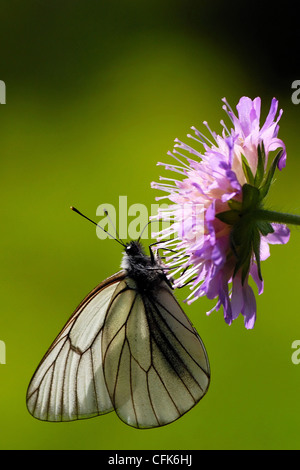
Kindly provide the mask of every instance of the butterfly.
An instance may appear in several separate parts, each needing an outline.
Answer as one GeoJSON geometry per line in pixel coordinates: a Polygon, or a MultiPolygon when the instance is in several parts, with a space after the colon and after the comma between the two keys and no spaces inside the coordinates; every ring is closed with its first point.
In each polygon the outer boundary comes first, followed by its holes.
{"type": "MultiPolygon", "coordinates": [[[[69,421],[93,417],[114,411],[123,422],[135,428],[154,428],[168,424],[178,419],[200,401],[208,390],[210,379],[210,368],[207,354],[202,340],[174,296],[161,259],[150,247],[150,256],[146,255],[139,240],[123,244],[124,252],[120,271],[102,282],[81,302],[45,354],[32,378],[27,391],[27,406],[30,413],[37,419],[48,421],[69,421]]],[[[70,208],[84,216],[77,209],[70,208]]]]}

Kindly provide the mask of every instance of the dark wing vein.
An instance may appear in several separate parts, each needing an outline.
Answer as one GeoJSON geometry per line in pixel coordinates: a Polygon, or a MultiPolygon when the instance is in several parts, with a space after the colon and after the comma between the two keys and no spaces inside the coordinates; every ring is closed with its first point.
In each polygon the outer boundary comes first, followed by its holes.
{"type": "Polygon", "coordinates": [[[130,387],[131,399],[134,412],[136,422],[138,425],[138,419],[137,414],[134,397],[133,391],[132,376],[132,361],[133,357],[131,353],[130,352],[130,346],[128,341],[127,339],[128,349],[129,347],[130,359],[130,371],[129,369],[130,377],[130,387]]]}
{"type": "Polygon", "coordinates": [[[107,344],[106,352],[103,358],[103,361],[105,361],[105,357],[108,350],[113,340],[125,326],[125,334],[123,343],[119,359],[116,373],[116,377],[114,386],[114,390],[112,400],[113,404],[115,404],[115,396],[118,379],[120,370],[120,365],[124,348],[126,342],[127,342],[129,350],[129,354],[130,352],[130,348],[128,340],[126,334],[126,327],[128,319],[131,313],[137,297],[137,295],[136,294],[129,310],[129,312],[125,321],[117,331],[112,338],[108,345],[107,344]]]}
{"type": "MultiPolygon", "coordinates": [[[[159,305],[162,308],[175,320],[183,327],[188,331],[191,333],[196,334],[193,332],[182,322],[174,315],[173,314],[171,310],[170,310],[164,305],[156,298],[155,301],[155,303],[159,305]]],[[[171,295],[173,302],[174,300],[180,309],[181,309],[177,302],[175,298],[167,289],[163,288],[162,288],[170,297],[171,295]]],[[[185,316],[184,312],[182,312],[185,316]]],[[[151,300],[150,298],[149,300],[151,300]]]]}
{"type": "Polygon", "coordinates": [[[152,366],[156,373],[161,383],[168,395],[173,404],[177,411],[179,415],[181,414],[179,409],[176,404],[176,403],[170,393],[168,389],[159,372],[153,364],[152,366]]]}
{"type": "MultiPolygon", "coordinates": [[[[198,339],[198,334],[194,331],[192,331],[172,314],[166,307],[157,300],[155,300],[155,302],[151,299],[149,299],[157,314],[159,316],[161,320],[174,338],[179,342],[181,346],[188,355],[201,370],[209,377],[209,375],[207,371],[201,366],[182,343],[165,319],[161,314],[161,313],[157,307],[156,303],[157,304],[162,308],[169,314],[173,317],[172,318],[185,328],[187,331],[198,339]]],[[[199,341],[199,347],[202,347],[201,343],[199,341]]]]}
{"type": "MultiPolygon", "coordinates": [[[[101,317],[98,317],[99,328],[93,331],[93,318],[97,319],[98,311],[106,315],[107,308],[106,303],[110,305],[114,298],[113,293],[120,281],[124,280],[124,273],[121,272],[103,282],[98,286],[81,302],[48,350],[41,361],[29,385],[27,395],[27,404],[29,412],[39,419],[52,421],[80,419],[80,414],[86,414],[80,408],[78,400],[78,387],[81,387],[81,392],[85,391],[80,383],[78,375],[83,354],[88,353],[85,359],[88,365],[87,371],[83,370],[84,378],[90,381],[91,388],[86,389],[89,394],[80,406],[91,408],[90,401],[96,402],[96,410],[88,414],[92,414],[111,411],[107,398],[101,399],[104,403],[105,409],[99,409],[98,396],[96,391],[94,361],[96,361],[91,351],[104,326],[99,323],[101,317]],[[89,321],[84,327],[88,328],[86,332],[86,338],[80,339],[81,332],[78,328],[74,337],[86,343],[90,341],[87,348],[83,350],[72,343],[72,335],[77,321],[90,305],[94,298],[96,303],[92,305],[87,317],[89,321]],[[106,288],[111,289],[112,294],[106,290],[106,288]],[[72,369],[76,364],[76,370],[72,369]],[[93,308],[97,309],[94,314],[93,308]],[[76,360],[76,355],[80,356],[76,360]],[[99,294],[103,296],[98,298],[99,294]]],[[[105,385],[104,381],[100,388],[100,392],[105,385]]],[[[101,346],[99,352],[101,356],[101,346]]]]}
{"type": "Polygon", "coordinates": [[[147,393],[148,392],[149,399],[151,406],[152,411],[156,419],[158,426],[160,425],[160,422],[154,407],[153,401],[152,399],[150,390],[149,385],[149,372],[147,372],[146,375],[147,393]]]}
{"type": "Polygon", "coordinates": [[[27,399],[30,399],[34,393],[38,390],[49,370],[53,365],[56,361],[56,360],[64,346],[67,341],[69,341],[69,338],[65,336],[58,341],[57,344],[63,339],[65,339],[65,340],[57,355],[50,364],[48,368],[45,371],[45,372],[42,377],[39,384],[31,393],[27,395],[27,399]]]}
{"type": "MultiPolygon", "coordinates": [[[[174,363],[174,358],[176,358],[176,365],[180,367],[180,364],[191,376],[191,373],[182,359],[179,355],[174,347],[165,334],[162,330],[157,320],[156,320],[153,315],[152,319],[156,326],[150,330],[158,332],[162,335],[160,339],[158,335],[159,334],[153,335],[153,339],[164,357],[170,366],[182,383],[186,389],[195,402],[194,398],[186,384],[182,378],[177,368],[174,363]],[[172,361],[170,357],[170,356],[172,356],[172,361]]],[[[157,309],[155,304],[151,301],[152,305],[158,314],[157,309]]],[[[172,330],[169,329],[172,334],[176,339],[178,341],[172,330]]],[[[181,346],[183,345],[179,342],[181,346]]],[[[197,385],[201,388],[199,384],[197,385]]]]}

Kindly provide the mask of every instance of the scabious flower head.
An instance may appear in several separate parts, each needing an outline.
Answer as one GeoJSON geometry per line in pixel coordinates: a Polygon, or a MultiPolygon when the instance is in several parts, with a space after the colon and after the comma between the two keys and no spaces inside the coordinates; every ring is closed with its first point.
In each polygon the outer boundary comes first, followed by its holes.
{"type": "Polygon", "coordinates": [[[265,123],[260,127],[260,98],[251,99],[243,96],[237,106],[237,116],[232,110],[225,99],[223,107],[232,124],[230,131],[221,120],[223,129],[221,135],[211,131],[206,122],[204,123],[211,135],[210,140],[193,126],[194,135],[188,135],[195,145],[188,145],[176,139],[173,152],[167,153],[176,160],[176,164],[157,163],[180,175],[179,179],[161,177],[162,183],[152,183],[152,187],[168,192],[168,195],[156,199],[168,198],[171,202],[168,208],[160,210],[157,217],[173,224],[156,235],[162,246],[176,252],[168,256],[167,265],[171,270],[171,275],[175,278],[174,287],[179,287],[192,282],[192,291],[186,301],[190,302],[205,295],[210,299],[218,299],[214,309],[218,310],[222,305],[226,323],[230,324],[242,313],[246,328],[253,328],[256,317],[256,302],[253,290],[249,283],[250,276],[257,285],[259,295],[263,292],[263,281],[259,263],[270,255],[269,244],[283,244],[289,240],[289,230],[284,224],[270,223],[259,216],[263,205],[263,201],[269,190],[276,168],[282,170],[286,163],[286,149],[283,141],[277,137],[279,129],[278,123],[282,113],[281,109],[277,115],[278,102],[274,97],[265,123]],[[281,149],[272,161],[270,152],[281,149]]]}

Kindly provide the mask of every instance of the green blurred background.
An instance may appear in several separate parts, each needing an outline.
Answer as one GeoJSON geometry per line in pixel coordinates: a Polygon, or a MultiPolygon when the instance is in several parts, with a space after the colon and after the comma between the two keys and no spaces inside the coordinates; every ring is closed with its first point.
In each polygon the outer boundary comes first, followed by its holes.
{"type": "MultiPolygon", "coordinates": [[[[299,42],[296,17],[288,11],[262,13],[255,5],[232,4],[229,10],[222,2],[165,0],[144,3],[136,0],[76,1],[1,1],[0,77],[7,85],[7,104],[0,109],[1,184],[1,294],[0,339],[6,343],[7,363],[0,366],[0,449],[260,449],[299,448],[300,390],[300,367],[291,362],[292,342],[300,337],[299,292],[300,230],[293,228],[289,245],[271,247],[271,257],[262,265],[266,291],[258,300],[258,319],[253,331],[246,331],[241,317],[228,328],[221,312],[204,315],[214,304],[203,298],[185,309],[204,341],[211,361],[212,379],[209,392],[202,402],[178,421],[160,429],[138,431],[123,424],[114,413],[90,420],[68,423],[45,423],[30,417],[25,404],[26,389],[37,364],[77,304],[95,285],[119,269],[121,255],[120,248],[113,240],[99,241],[92,226],[68,209],[72,204],[96,220],[96,207],[104,202],[118,206],[119,195],[128,196],[128,204],[143,203],[149,208],[158,192],[150,189],[150,181],[157,181],[162,169],[155,162],[165,160],[176,136],[184,141],[191,125],[200,128],[204,119],[219,133],[223,117],[221,98],[225,95],[233,108],[242,95],[262,97],[264,117],[274,95],[284,110],[279,136],[285,141],[288,151],[287,167],[278,177],[270,195],[270,208],[299,213],[299,141],[300,106],[291,103],[291,82],[300,78],[297,62],[299,42]]],[[[187,292],[177,293],[182,300],[187,292]]]]}

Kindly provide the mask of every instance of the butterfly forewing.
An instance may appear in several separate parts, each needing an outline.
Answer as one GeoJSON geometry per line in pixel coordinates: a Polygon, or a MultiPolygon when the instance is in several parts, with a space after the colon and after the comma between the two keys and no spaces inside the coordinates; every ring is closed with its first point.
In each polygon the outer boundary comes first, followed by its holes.
{"type": "Polygon", "coordinates": [[[92,291],[79,306],[51,346],[38,367],[29,385],[27,393],[27,407],[31,414],[38,419],[52,421],[67,421],[95,416],[112,411],[113,407],[104,382],[101,351],[102,331],[106,313],[114,293],[124,277],[124,273],[118,273],[105,281],[92,291]]]}

